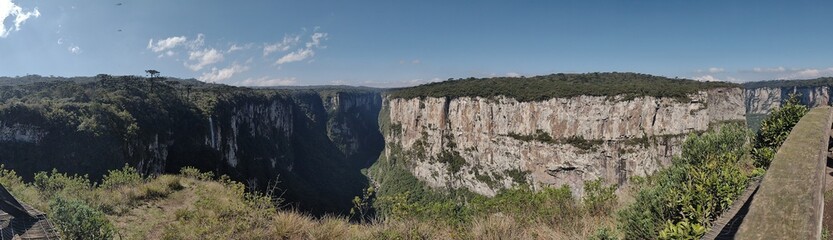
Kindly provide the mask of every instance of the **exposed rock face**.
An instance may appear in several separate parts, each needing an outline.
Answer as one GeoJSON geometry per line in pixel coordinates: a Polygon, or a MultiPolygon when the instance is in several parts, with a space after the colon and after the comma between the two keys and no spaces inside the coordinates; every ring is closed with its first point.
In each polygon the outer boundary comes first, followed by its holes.
{"type": "Polygon", "coordinates": [[[707,130],[712,123],[744,120],[743,93],[739,88],[709,90],[690,95],[690,101],[684,102],[667,98],[642,97],[636,98],[582,96],[570,98],[557,98],[539,102],[519,102],[510,98],[489,99],[480,97],[407,99],[392,98],[385,101],[391,129],[385,137],[387,145],[386,156],[397,155],[405,159],[410,171],[418,178],[435,187],[466,188],[479,194],[493,195],[500,190],[522,182],[538,187],[545,185],[568,185],[580,195],[584,181],[602,178],[612,183],[624,184],[629,177],[649,174],[668,164],[672,156],[679,153],[681,144],[688,133],[707,130]]]}
{"type": "Polygon", "coordinates": [[[323,95],[324,106],[329,116],[327,123],[327,132],[329,137],[336,145],[343,154],[354,163],[363,168],[369,167],[378,157],[380,152],[384,147],[384,140],[381,134],[378,123],[378,117],[381,107],[382,100],[380,93],[368,93],[341,92],[330,95],[323,95]]]}
{"type": "Polygon", "coordinates": [[[795,93],[800,94],[801,103],[811,107],[822,106],[831,104],[830,91],[829,87],[824,86],[822,87],[795,87],[773,88],[759,88],[747,89],[744,91],[747,113],[752,114],[766,114],[775,108],[779,107],[788,99],[790,94],[795,93]]]}
{"type": "Polygon", "coordinates": [[[44,135],[48,134],[36,126],[24,124],[16,123],[8,126],[2,121],[0,121],[0,143],[5,141],[10,142],[14,141],[18,142],[35,143],[40,142],[44,135]]]}

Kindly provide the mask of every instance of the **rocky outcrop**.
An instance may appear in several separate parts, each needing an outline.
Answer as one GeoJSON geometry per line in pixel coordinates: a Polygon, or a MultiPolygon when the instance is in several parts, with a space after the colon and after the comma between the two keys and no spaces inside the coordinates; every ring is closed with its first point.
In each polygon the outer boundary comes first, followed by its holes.
{"type": "Polygon", "coordinates": [[[690,100],[682,102],[669,98],[640,97],[625,100],[623,96],[609,97],[581,96],[570,98],[554,98],[546,101],[522,102],[507,97],[489,98],[474,97],[406,99],[386,98],[383,113],[387,113],[390,131],[386,133],[386,157],[404,159],[407,167],[417,178],[434,187],[465,188],[480,194],[493,195],[502,189],[524,183],[538,187],[546,185],[560,186],[566,184],[580,195],[584,181],[602,178],[609,182],[623,184],[631,177],[647,175],[669,164],[671,157],[680,152],[681,143],[689,133],[704,131],[715,123],[744,120],[743,93],[738,87],[703,91],[689,96],[690,100]]]}
{"type": "Polygon", "coordinates": [[[14,142],[39,143],[42,139],[47,133],[36,126],[25,124],[17,123],[11,124],[8,126],[2,121],[0,121],[0,142],[14,142]]]}

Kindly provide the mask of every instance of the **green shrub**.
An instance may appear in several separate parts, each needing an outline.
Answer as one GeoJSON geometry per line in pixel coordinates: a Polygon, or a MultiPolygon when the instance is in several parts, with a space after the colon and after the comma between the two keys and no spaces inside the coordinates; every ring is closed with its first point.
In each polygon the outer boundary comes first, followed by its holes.
{"type": "Polygon", "coordinates": [[[51,173],[39,172],[34,176],[34,184],[43,194],[49,198],[62,193],[72,196],[81,197],[83,194],[88,192],[94,187],[87,176],[69,175],[65,173],[60,173],[54,168],[51,173]]]}
{"type": "Polygon", "coordinates": [[[745,188],[752,173],[743,171],[742,165],[748,164],[749,141],[750,134],[745,127],[733,124],[724,126],[700,136],[691,135],[684,143],[681,156],[674,159],[672,166],[659,172],[649,179],[650,183],[636,195],[636,203],[619,212],[619,227],[627,239],[654,239],[663,234],[672,238],[698,238],[706,231],[699,231],[711,224],[709,223],[726,210],[745,188]]]}
{"type": "Polygon", "coordinates": [[[588,238],[590,240],[616,240],[618,239],[612,231],[612,230],[606,227],[602,227],[602,228],[597,229],[595,233],[588,238]]]}
{"type": "Polygon", "coordinates": [[[764,168],[768,168],[777,150],[789,135],[792,129],[809,110],[806,106],[800,104],[799,97],[795,94],[791,94],[789,98],[783,106],[770,113],[761,123],[760,129],[756,137],[755,148],[752,152],[756,167],[764,168]]]}
{"type": "Polygon", "coordinates": [[[699,224],[695,223],[691,223],[687,221],[682,221],[675,224],[670,221],[668,221],[665,228],[659,234],[659,239],[667,240],[681,240],[679,239],[688,240],[696,240],[706,233],[707,228],[699,224]]]}
{"type": "Polygon", "coordinates": [[[202,180],[210,180],[214,178],[214,176],[213,172],[202,172],[198,169],[188,166],[190,167],[184,167],[180,170],[180,174],[186,177],[202,180]]]}
{"type": "Polygon", "coordinates": [[[50,206],[52,213],[50,217],[55,224],[57,228],[63,235],[67,239],[88,239],[92,240],[99,239],[113,239],[115,231],[113,225],[109,222],[104,214],[80,201],[76,200],[69,200],[59,196],[51,202],[50,206]]]}
{"type": "Polygon", "coordinates": [[[594,214],[602,214],[607,215],[611,213],[616,206],[618,197],[617,198],[616,192],[617,186],[615,185],[604,186],[602,178],[597,180],[584,182],[584,195],[582,200],[584,204],[585,209],[594,214]]]}
{"type": "Polygon", "coordinates": [[[137,172],[135,168],[125,165],[122,169],[110,170],[107,175],[104,176],[101,186],[103,188],[111,188],[126,185],[135,185],[141,183],[143,179],[141,175],[137,172]]]}

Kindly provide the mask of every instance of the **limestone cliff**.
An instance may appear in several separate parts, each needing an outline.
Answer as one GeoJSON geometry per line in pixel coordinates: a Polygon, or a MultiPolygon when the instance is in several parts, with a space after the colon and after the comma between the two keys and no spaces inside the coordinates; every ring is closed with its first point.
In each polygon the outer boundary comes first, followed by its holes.
{"type": "Polygon", "coordinates": [[[689,133],[704,131],[715,123],[744,120],[744,104],[742,88],[720,88],[700,91],[689,95],[689,100],[682,102],[678,99],[645,96],[637,98],[588,96],[522,102],[506,97],[413,98],[409,99],[387,97],[384,102],[382,121],[389,130],[385,132],[386,147],[385,158],[402,162],[413,175],[433,187],[464,188],[480,194],[493,195],[500,190],[524,183],[539,187],[545,185],[568,185],[580,195],[584,181],[602,178],[609,182],[624,184],[629,177],[649,174],[669,164],[672,156],[679,153],[681,143],[689,133]]]}
{"type": "Polygon", "coordinates": [[[767,114],[773,109],[779,107],[788,99],[790,94],[795,93],[800,95],[801,102],[811,107],[822,106],[831,104],[830,91],[830,87],[826,86],[819,86],[815,87],[771,87],[749,88],[745,89],[744,93],[745,97],[745,104],[748,114],[767,114]]]}

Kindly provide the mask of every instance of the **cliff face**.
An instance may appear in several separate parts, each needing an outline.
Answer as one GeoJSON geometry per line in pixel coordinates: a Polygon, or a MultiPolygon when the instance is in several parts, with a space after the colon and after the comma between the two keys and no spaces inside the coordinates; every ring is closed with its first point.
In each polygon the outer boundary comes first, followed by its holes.
{"type": "MultiPolygon", "coordinates": [[[[104,81],[76,87],[118,93],[115,97],[66,103],[59,100],[42,100],[45,104],[14,104],[0,105],[0,163],[28,178],[36,172],[56,168],[63,172],[88,174],[95,180],[110,170],[129,164],[145,174],[177,172],[183,167],[191,166],[220,175],[225,174],[256,189],[264,189],[279,181],[278,188],[285,190],[284,196],[290,203],[298,203],[299,208],[315,214],[349,211],[353,196],[359,195],[368,182],[359,170],[374,161],[384,146],[377,122],[381,101],[378,93],[372,91],[328,92],[305,90],[192,89],[165,82],[147,86],[140,82],[104,81]]],[[[51,93],[72,83],[46,87],[44,92],[51,93]]],[[[0,101],[5,94],[13,91],[0,91],[0,101]]]]}
{"type": "Polygon", "coordinates": [[[811,107],[822,106],[831,104],[830,92],[830,88],[826,86],[818,87],[770,87],[746,89],[744,92],[746,109],[748,114],[766,114],[775,108],[779,107],[788,99],[790,94],[795,93],[800,94],[801,103],[811,107]]]}
{"type": "Polygon", "coordinates": [[[684,102],[668,98],[640,97],[634,98],[581,96],[569,98],[554,98],[546,101],[522,102],[503,97],[492,99],[476,97],[407,99],[389,98],[385,100],[383,121],[391,128],[385,133],[387,159],[402,159],[409,170],[419,179],[434,187],[465,188],[480,194],[493,195],[500,190],[518,184],[527,183],[537,187],[544,185],[568,185],[580,194],[584,181],[601,178],[614,183],[624,183],[629,177],[649,174],[668,164],[672,156],[679,153],[681,144],[688,133],[707,130],[713,123],[744,120],[743,94],[740,88],[726,88],[698,92],[689,96],[690,101],[684,102]]]}

